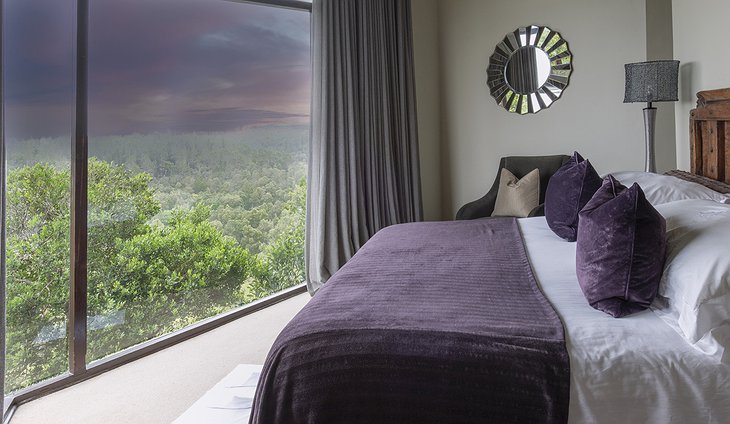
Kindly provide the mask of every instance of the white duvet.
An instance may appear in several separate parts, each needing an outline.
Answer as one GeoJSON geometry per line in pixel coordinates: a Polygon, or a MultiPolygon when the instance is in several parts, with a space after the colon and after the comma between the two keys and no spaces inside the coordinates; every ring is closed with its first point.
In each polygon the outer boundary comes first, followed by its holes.
{"type": "Polygon", "coordinates": [[[574,423],[730,423],[730,366],[721,364],[690,346],[681,336],[650,310],[618,319],[612,317],[589,306],[578,285],[575,269],[575,243],[566,242],[554,235],[547,225],[544,217],[518,219],[522,231],[528,256],[538,283],[562,319],[566,330],[566,342],[571,361],[571,393],[569,422],[574,423]]]}

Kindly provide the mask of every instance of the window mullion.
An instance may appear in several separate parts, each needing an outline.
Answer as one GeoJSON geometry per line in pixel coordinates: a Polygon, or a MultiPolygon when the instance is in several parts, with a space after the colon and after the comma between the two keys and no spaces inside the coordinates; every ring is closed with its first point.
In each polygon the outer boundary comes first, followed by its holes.
{"type": "Polygon", "coordinates": [[[88,89],[88,0],[77,0],[76,45],[76,79],[75,134],[72,143],[71,166],[71,221],[70,225],[71,259],[68,332],[69,368],[70,374],[78,374],[86,371],[87,333],[87,222],[88,200],[87,190],[88,186],[88,123],[87,119],[88,89]]]}

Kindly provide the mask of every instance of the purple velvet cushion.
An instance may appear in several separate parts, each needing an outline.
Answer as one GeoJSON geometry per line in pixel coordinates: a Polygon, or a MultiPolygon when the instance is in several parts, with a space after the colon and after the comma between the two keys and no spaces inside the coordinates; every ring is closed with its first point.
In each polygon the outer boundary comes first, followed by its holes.
{"type": "Polygon", "coordinates": [[[559,169],[549,180],[545,197],[545,214],[548,225],[557,236],[569,241],[576,241],[576,236],[579,219],[578,215],[581,210],[601,185],[601,179],[588,160],[584,160],[578,152],[574,152],[573,158],[559,169]]]}
{"type": "Polygon", "coordinates": [[[621,317],[647,308],[653,301],[658,289],[663,269],[666,246],[665,219],[647,200],[639,185],[635,183],[628,189],[610,175],[603,180],[603,184],[580,213],[576,252],[576,267],[579,284],[586,298],[591,306],[615,317],[621,317]]]}

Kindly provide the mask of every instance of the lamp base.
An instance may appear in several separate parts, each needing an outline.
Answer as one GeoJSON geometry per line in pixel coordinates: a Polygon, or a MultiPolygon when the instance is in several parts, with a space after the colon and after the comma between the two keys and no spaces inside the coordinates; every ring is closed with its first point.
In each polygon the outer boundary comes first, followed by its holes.
{"type": "Polygon", "coordinates": [[[655,173],[656,169],[654,153],[654,144],[655,122],[657,109],[649,103],[647,108],[643,109],[645,133],[645,171],[655,173]]]}

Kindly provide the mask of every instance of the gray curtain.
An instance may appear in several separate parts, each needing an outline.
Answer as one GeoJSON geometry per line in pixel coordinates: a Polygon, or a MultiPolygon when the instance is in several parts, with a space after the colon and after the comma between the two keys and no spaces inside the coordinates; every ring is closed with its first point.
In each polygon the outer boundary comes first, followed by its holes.
{"type": "Polygon", "coordinates": [[[312,45],[313,73],[310,152],[305,253],[308,288],[312,295],[335,272],[378,230],[389,225],[422,220],[422,212],[415,102],[410,0],[314,0],[312,14],[312,45]]]}

